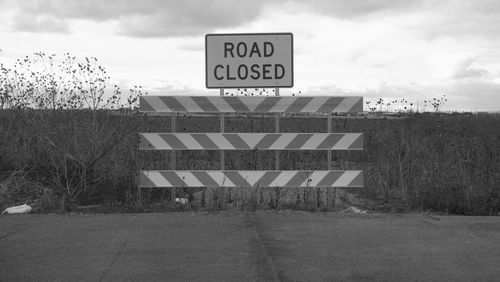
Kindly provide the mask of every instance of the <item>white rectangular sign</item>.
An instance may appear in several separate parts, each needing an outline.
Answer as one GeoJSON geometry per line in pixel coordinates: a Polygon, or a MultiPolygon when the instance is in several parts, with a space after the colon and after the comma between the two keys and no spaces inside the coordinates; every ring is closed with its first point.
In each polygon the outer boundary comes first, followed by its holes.
{"type": "Polygon", "coordinates": [[[206,88],[260,88],[293,87],[293,37],[292,33],[254,33],[250,34],[207,34],[205,38],[206,80],[206,88]]]}

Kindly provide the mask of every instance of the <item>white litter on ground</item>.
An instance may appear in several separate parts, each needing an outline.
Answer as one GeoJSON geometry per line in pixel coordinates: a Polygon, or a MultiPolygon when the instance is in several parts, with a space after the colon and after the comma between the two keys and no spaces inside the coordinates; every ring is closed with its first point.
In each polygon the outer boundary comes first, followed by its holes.
{"type": "Polygon", "coordinates": [[[26,204],[22,204],[24,205],[15,206],[7,208],[2,212],[2,214],[6,213],[7,214],[24,214],[29,213],[32,211],[32,207],[26,204]]]}
{"type": "Polygon", "coordinates": [[[177,203],[183,204],[187,204],[188,203],[188,199],[186,198],[176,198],[175,201],[177,203]]]}
{"type": "Polygon", "coordinates": [[[367,211],[360,209],[356,207],[352,206],[352,207],[347,208],[342,212],[347,213],[362,214],[366,214],[367,212],[367,211]]]}

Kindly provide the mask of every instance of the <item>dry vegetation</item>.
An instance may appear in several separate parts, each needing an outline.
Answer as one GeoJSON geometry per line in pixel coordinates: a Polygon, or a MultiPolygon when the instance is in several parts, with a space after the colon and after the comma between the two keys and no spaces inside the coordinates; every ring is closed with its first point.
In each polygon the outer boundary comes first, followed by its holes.
{"type": "MultiPolygon", "coordinates": [[[[12,70],[2,66],[0,81],[0,208],[28,201],[39,210],[68,210],[80,205],[115,204],[134,210],[154,202],[168,201],[169,193],[164,189],[144,189],[141,194],[137,188],[137,174],[140,169],[171,169],[169,152],[138,151],[138,132],[170,132],[170,116],[143,116],[134,109],[138,95],[144,94],[138,87],[131,89],[126,99],[116,85],[110,97],[103,94],[109,78],[96,59],[88,58],[81,62],[67,54],[59,64],[52,57],[41,53],[32,58],[18,61],[12,70]]],[[[443,114],[438,112],[430,114],[408,113],[397,119],[355,119],[335,118],[332,124],[333,132],[363,132],[365,136],[365,151],[337,151],[333,153],[332,168],[337,169],[364,169],[366,188],[351,190],[362,199],[369,199],[370,207],[388,210],[428,210],[459,214],[496,214],[500,209],[500,114],[443,114]]],[[[257,188],[244,193],[238,189],[211,189],[193,196],[196,190],[178,189],[178,196],[184,195],[194,200],[192,208],[216,209],[229,207],[322,209],[331,206],[341,194],[328,195],[327,189],[297,189],[257,188]]],[[[274,169],[274,152],[226,151],[226,169],[274,169]]],[[[327,169],[326,153],[318,151],[281,152],[281,169],[327,169]]],[[[226,119],[226,132],[274,132],[274,117],[251,115],[226,119]]],[[[177,169],[220,169],[218,151],[195,152],[184,151],[177,154],[177,169]]],[[[308,117],[283,117],[280,126],[282,132],[326,132],[326,118],[308,117]]],[[[177,127],[179,132],[219,132],[219,117],[201,117],[179,116],[177,127]]]]}
{"type": "MultiPolygon", "coordinates": [[[[333,169],[364,169],[366,188],[352,190],[363,198],[372,200],[376,206],[387,209],[428,210],[460,214],[492,214],[500,211],[500,115],[476,115],[413,114],[401,119],[384,120],[366,119],[333,119],[333,132],[363,132],[365,136],[365,151],[337,151],[333,153],[333,169]]],[[[169,151],[138,151],[138,132],[170,132],[170,117],[134,115],[105,111],[95,113],[87,111],[2,110],[0,114],[0,158],[2,178],[2,206],[25,200],[42,200],[52,206],[64,206],[122,202],[128,205],[138,205],[136,175],[140,169],[171,169],[169,151]],[[92,136],[92,121],[97,123],[98,137],[92,136]]],[[[271,151],[226,151],[226,169],[274,169],[274,153],[271,151]]],[[[322,151],[293,151],[281,153],[281,169],[326,169],[326,153],[322,151]]],[[[218,151],[183,151],[177,153],[178,169],[220,169],[218,151]]],[[[226,132],[273,132],[275,119],[263,117],[241,117],[228,120],[226,132]]],[[[282,118],[281,127],[283,131],[326,132],[326,118],[282,118]]],[[[186,117],[178,117],[178,127],[180,132],[197,132],[218,131],[218,118],[186,117]]],[[[253,194],[258,206],[268,208],[291,207],[284,190],[262,189],[253,194]]],[[[309,188],[296,195],[292,202],[298,207],[311,209],[324,206],[325,189],[316,190],[309,188]]],[[[237,188],[222,195],[218,193],[207,194],[203,202],[207,208],[225,207],[238,198],[237,188]],[[230,203],[217,203],[223,198],[230,203]]],[[[157,202],[170,196],[164,189],[144,189],[141,200],[147,202],[157,202]]],[[[179,188],[178,195],[188,195],[195,191],[179,188]]]]}

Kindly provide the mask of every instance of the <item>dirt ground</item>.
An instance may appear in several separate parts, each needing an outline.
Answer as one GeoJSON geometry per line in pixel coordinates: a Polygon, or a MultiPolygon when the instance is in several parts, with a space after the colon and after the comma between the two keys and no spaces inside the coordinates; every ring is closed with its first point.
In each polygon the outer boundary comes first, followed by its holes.
{"type": "Polygon", "coordinates": [[[400,215],[284,212],[170,213],[85,215],[80,214],[52,215],[20,215],[0,217],[0,281],[162,281],[175,280],[220,281],[459,281],[498,281],[500,277],[500,217],[429,216],[422,214],[400,215]]]}

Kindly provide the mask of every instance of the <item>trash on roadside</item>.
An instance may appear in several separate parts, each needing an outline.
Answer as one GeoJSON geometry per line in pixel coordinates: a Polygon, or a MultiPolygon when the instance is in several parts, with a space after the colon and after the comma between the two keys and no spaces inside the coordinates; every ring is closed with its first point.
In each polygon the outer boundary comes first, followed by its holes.
{"type": "Polygon", "coordinates": [[[2,214],[6,213],[7,214],[24,214],[29,213],[32,211],[32,207],[26,204],[22,204],[24,205],[20,205],[7,208],[2,212],[2,214]]]}
{"type": "Polygon", "coordinates": [[[177,203],[183,204],[187,204],[188,203],[188,199],[186,198],[176,198],[175,201],[177,203]]]}
{"type": "Polygon", "coordinates": [[[365,214],[368,212],[366,211],[353,206],[350,207],[345,209],[343,212],[346,213],[363,214],[365,214]]]}

